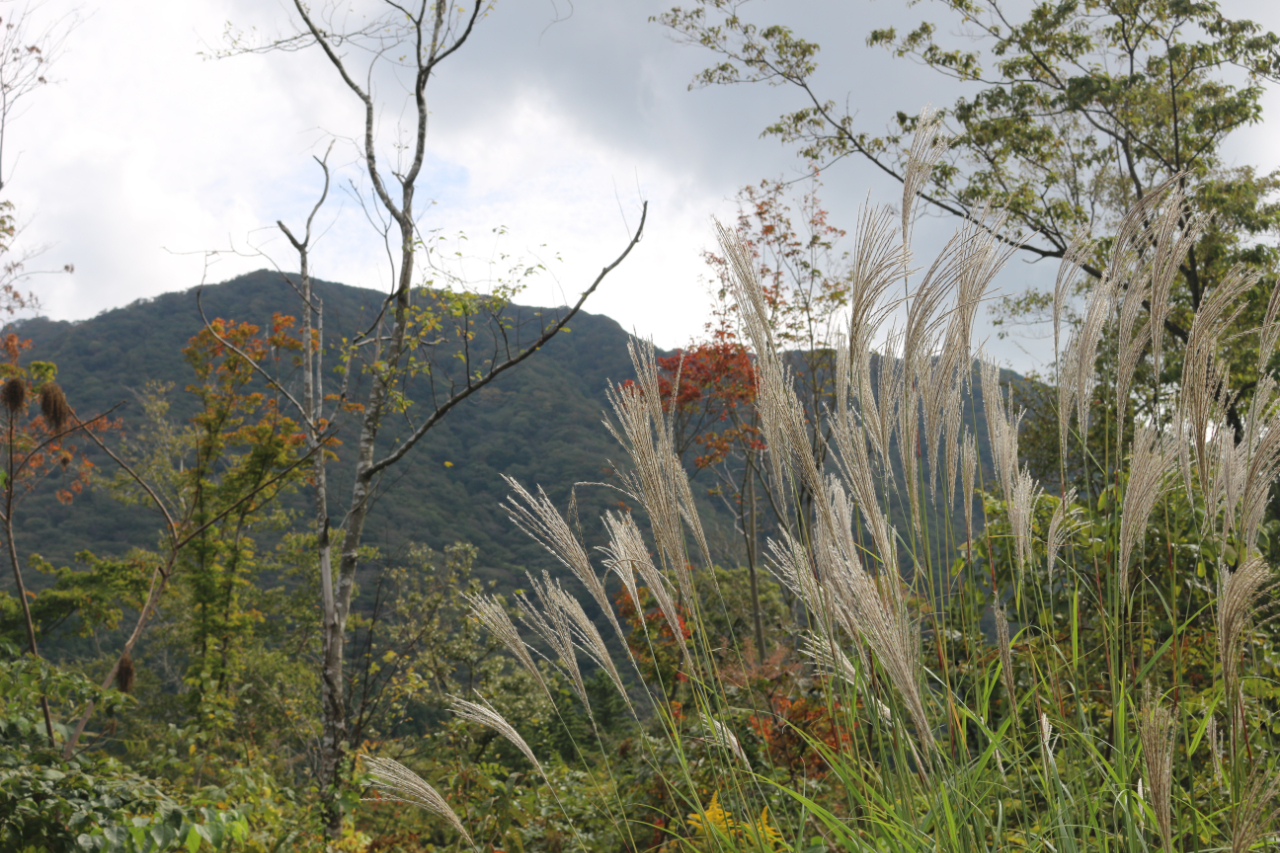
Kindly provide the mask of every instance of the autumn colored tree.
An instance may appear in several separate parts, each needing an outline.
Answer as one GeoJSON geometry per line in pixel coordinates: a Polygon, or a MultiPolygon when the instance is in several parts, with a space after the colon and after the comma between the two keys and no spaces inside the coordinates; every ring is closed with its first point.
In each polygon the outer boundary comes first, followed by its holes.
{"type": "MultiPolygon", "coordinates": [[[[292,317],[277,314],[267,334],[254,324],[214,319],[182,351],[197,378],[188,388],[201,404],[186,430],[170,422],[163,388],[151,387],[142,396],[144,422],[115,449],[90,431],[94,443],[120,467],[115,486],[120,499],[157,510],[163,524],[162,552],[140,552],[139,559],[148,565],[150,578],[134,625],[102,685],[104,690],[132,667],[131,653],[176,576],[183,578],[187,601],[192,609],[193,668],[202,693],[206,684],[224,690],[233,679],[242,632],[257,617],[240,606],[240,595],[255,567],[252,530],[270,520],[267,515],[274,500],[301,480],[303,466],[329,442],[327,435],[312,449],[295,423],[281,413],[279,399],[257,384],[259,371],[301,348],[292,317]]],[[[95,708],[91,702],[64,747],[64,756],[71,757],[95,708]]]]}

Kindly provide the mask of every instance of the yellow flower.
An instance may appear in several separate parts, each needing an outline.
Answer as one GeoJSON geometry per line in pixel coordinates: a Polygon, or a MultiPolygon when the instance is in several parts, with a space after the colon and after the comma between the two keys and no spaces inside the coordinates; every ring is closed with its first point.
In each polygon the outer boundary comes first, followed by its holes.
{"type": "Polygon", "coordinates": [[[781,832],[776,828],[770,825],[768,819],[768,809],[766,805],[762,810],[758,821],[751,825],[750,832],[753,839],[759,843],[762,849],[775,852],[782,840],[781,832]]]}
{"type": "Polygon", "coordinates": [[[702,813],[695,813],[688,815],[687,824],[699,837],[710,837],[717,830],[721,836],[728,836],[733,828],[733,819],[718,802],[718,790],[702,813]]]}

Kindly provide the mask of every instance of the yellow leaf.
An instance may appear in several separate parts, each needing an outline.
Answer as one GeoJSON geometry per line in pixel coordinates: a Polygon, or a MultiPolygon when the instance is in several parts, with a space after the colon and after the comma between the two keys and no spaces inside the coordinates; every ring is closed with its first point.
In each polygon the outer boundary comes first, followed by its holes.
{"type": "Polygon", "coordinates": [[[446,468],[453,467],[453,463],[450,461],[446,461],[445,460],[444,465],[446,468]]]}

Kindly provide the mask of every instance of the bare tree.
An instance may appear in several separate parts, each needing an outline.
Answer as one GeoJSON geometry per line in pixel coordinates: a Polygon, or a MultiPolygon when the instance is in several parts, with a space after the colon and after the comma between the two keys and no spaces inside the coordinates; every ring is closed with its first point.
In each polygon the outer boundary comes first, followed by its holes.
{"type": "Polygon", "coordinates": [[[303,304],[302,400],[292,397],[279,378],[261,374],[291,401],[312,442],[319,441],[329,421],[322,415],[325,397],[336,398],[330,418],[342,408],[356,408],[359,434],[352,466],[352,491],[341,525],[333,525],[341,541],[336,579],[333,575],[324,453],[313,454],[315,522],[323,601],[322,732],[316,768],[326,799],[324,821],[331,836],[341,832],[340,791],[349,744],[360,739],[346,704],[347,680],[344,674],[344,645],[365,525],[382,475],[399,462],[457,405],[532,355],[559,333],[606,277],[640,240],[648,208],[644,206],[638,227],[620,254],[606,265],[570,307],[535,318],[536,332],[527,332],[509,316],[511,288],[485,295],[448,288],[425,293],[426,306],[414,304],[414,276],[424,253],[414,203],[426,151],[428,117],[427,86],[438,65],[465,45],[487,5],[464,6],[451,0],[378,3],[383,15],[369,17],[357,28],[344,27],[347,7],[334,3],[317,12],[295,0],[297,31],[262,46],[246,46],[233,37],[228,53],[321,50],[349,92],[364,108],[363,133],[358,144],[362,169],[372,189],[366,212],[382,233],[391,263],[390,291],[375,322],[346,346],[340,356],[346,365],[361,364],[367,383],[359,407],[348,401],[353,370],[343,370],[342,388],[326,396],[318,364],[323,313],[311,281],[312,221],[327,195],[330,178],[327,158],[320,160],[326,186],[300,237],[278,223],[298,255],[300,275],[290,279],[303,304]],[[376,140],[380,105],[372,82],[379,71],[396,71],[406,76],[414,121],[410,143],[398,145],[400,159],[394,164],[379,156],[376,140]],[[415,421],[404,402],[408,380],[423,374],[431,381],[425,419],[415,421]],[[398,438],[388,449],[378,445],[391,417],[397,418],[398,438]],[[461,366],[449,377],[421,366],[448,360],[461,366]],[[456,335],[439,333],[435,323],[443,316],[450,316],[456,335]]]}
{"type": "MultiPolygon", "coordinates": [[[[25,108],[31,95],[49,82],[49,70],[61,52],[67,38],[78,22],[76,14],[72,13],[43,24],[39,22],[41,3],[0,3],[0,192],[7,187],[12,169],[7,159],[11,126],[25,108]]],[[[18,290],[20,283],[31,275],[28,264],[44,250],[37,247],[14,253],[14,242],[20,230],[10,200],[0,197],[0,312],[11,315],[22,309],[40,307],[35,295],[18,290]]],[[[57,272],[73,272],[72,264],[66,264],[57,272]]]]}

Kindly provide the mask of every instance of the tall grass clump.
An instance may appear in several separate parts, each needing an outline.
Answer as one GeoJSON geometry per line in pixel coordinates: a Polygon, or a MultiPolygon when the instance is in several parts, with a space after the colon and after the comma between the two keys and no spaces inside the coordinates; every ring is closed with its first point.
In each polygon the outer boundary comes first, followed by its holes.
{"type": "MultiPolygon", "coordinates": [[[[1201,231],[1176,183],[1150,194],[1123,220],[1077,323],[1064,330],[1067,300],[1084,257],[1083,242],[1069,248],[1053,295],[1060,477],[1038,483],[1018,450],[1022,414],[995,366],[973,347],[976,313],[1013,249],[999,210],[978,211],[930,264],[916,268],[907,237],[911,191],[901,212],[864,208],[857,225],[845,326],[839,337],[832,404],[823,413],[805,411],[770,323],[771,308],[748,251],[728,229],[718,231],[744,338],[751,347],[773,522],[765,550],[770,571],[787,593],[796,627],[760,658],[711,630],[732,591],[720,587],[689,476],[682,466],[651,345],[632,344],[636,381],[611,389],[609,426],[629,460],[619,467],[620,509],[602,519],[607,543],[591,553],[575,518],[512,479],[508,514],[565,567],[565,578],[531,577],[518,602],[521,626],[497,597],[474,598],[475,614],[550,698],[561,684],[587,716],[586,741],[601,739],[587,674],[603,671],[634,722],[626,749],[601,749],[580,788],[599,818],[591,830],[578,824],[567,843],[575,849],[941,851],[1242,851],[1272,846],[1278,793],[1275,659],[1265,615],[1271,590],[1269,500],[1280,466],[1280,385],[1266,370],[1280,338],[1280,297],[1273,296],[1262,329],[1237,328],[1240,299],[1258,281],[1238,271],[1204,296],[1184,343],[1165,339],[1174,277],[1201,231]],[[1222,348],[1245,334],[1257,339],[1259,380],[1248,400],[1233,396],[1222,348]],[[773,747],[785,736],[806,758],[786,766],[773,747]],[[822,447],[815,454],[809,424],[821,417],[822,447]],[[787,703],[775,700],[781,672],[789,674],[787,703]]],[[[565,791],[517,732],[523,720],[506,720],[480,697],[457,698],[456,713],[513,743],[547,781],[547,808],[564,808],[565,791]]],[[[386,761],[372,768],[389,790],[456,821],[440,798],[386,761]]],[[[918,188],[936,160],[935,126],[924,121],[909,175],[918,188]]]]}

